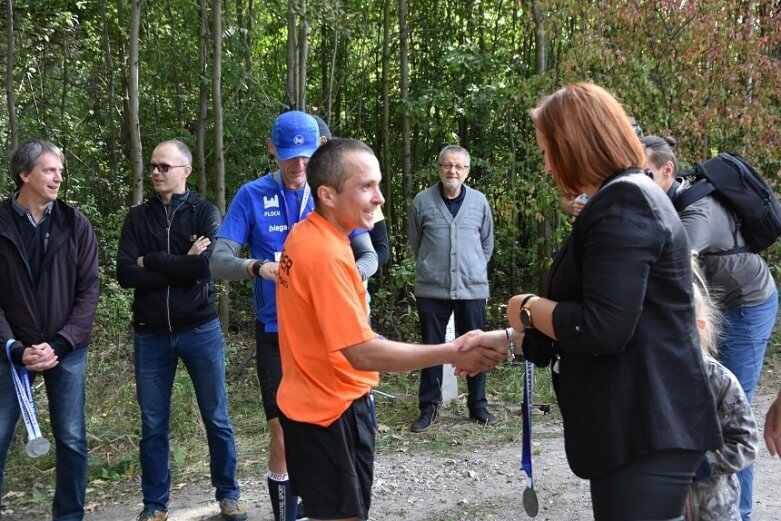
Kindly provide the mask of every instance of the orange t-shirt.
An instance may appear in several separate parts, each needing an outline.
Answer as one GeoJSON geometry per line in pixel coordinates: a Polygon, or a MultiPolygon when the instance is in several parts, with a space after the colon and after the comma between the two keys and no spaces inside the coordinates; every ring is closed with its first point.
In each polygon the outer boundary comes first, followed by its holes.
{"type": "Polygon", "coordinates": [[[366,307],[366,291],[357,268],[347,237],[341,234],[317,212],[312,212],[292,229],[286,241],[280,262],[277,284],[277,307],[281,358],[283,375],[277,394],[277,404],[286,417],[296,421],[315,424],[327,427],[344,413],[354,400],[366,394],[379,380],[379,373],[355,370],[342,353],[342,349],[368,341],[376,336],[370,327],[366,307]]]}

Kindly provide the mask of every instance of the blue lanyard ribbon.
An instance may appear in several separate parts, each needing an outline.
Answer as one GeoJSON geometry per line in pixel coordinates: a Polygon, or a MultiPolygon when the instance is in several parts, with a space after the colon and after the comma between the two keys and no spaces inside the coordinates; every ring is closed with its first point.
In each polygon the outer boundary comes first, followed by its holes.
{"type": "Polygon", "coordinates": [[[524,397],[522,406],[523,418],[522,452],[521,467],[528,479],[527,488],[533,488],[532,462],[531,445],[531,411],[534,365],[529,361],[525,360],[524,383],[524,397]]]}
{"type": "Polygon", "coordinates": [[[6,352],[12,379],[19,404],[21,412],[28,435],[28,439],[40,438],[42,436],[37,418],[37,413],[30,383],[30,378],[29,373],[26,367],[22,366],[17,370],[12,358],[11,351],[11,346],[15,343],[15,339],[9,339],[6,343],[6,352]]]}

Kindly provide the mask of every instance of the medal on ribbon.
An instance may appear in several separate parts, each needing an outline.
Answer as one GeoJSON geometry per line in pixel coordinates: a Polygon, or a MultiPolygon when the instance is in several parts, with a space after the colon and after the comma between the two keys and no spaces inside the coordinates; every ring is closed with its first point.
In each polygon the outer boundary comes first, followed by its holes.
{"type": "Polygon", "coordinates": [[[524,509],[527,515],[534,518],[538,513],[538,499],[533,484],[531,444],[531,411],[534,365],[526,359],[525,364],[524,380],[523,419],[522,454],[521,467],[527,477],[527,486],[524,491],[522,497],[522,501],[524,509]]]}
{"type": "Polygon", "coordinates": [[[22,366],[17,370],[11,355],[11,347],[14,343],[16,339],[9,339],[6,344],[6,352],[12,379],[14,386],[21,413],[28,435],[28,441],[25,447],[25,451],[28,456],[32,458],[43,456],[48,453],[50,446],[50,442],[42,435],[37,418],[37,413],[30,384],[30,380],[29,373],[26,367],[22,366]]]}

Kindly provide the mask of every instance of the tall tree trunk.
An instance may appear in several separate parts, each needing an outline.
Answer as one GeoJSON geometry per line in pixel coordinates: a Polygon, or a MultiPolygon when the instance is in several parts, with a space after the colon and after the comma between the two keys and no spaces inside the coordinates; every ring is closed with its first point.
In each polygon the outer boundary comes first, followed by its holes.
{"type": "MultiPolygon", "coordinates": [[[[181,105],[182,91],[182,83],[179,76],[178,64],[180,60],[178,53],[178,48],[177,44],[179,35],[177,31],[173,30],[170,33],[171,59],[166,61],[170,67],[170,72],[171,80],[174,86],[174,109],[177,120],[177,124],[182,125],[183,121],[181,120],[183,113],[181,105]]],[[[166,6],[171,28],[177,27],[178,23],[174,15],[172,0],[168,0],[166,6]]]]}
{"type": "Polygon", "coordinates": [[[306,111],[306,93],[308,41],[309,28],[306,18],[306,0],[288,0],[288,25],[287,48],[287,98],[288,106],[302,111],[306,111]]]}
{"type": "Polygon", "coordinates": [[[208,13],[206,5],[206,0],[199,0],[200,19],[199,40],[199,112],[196,127],[196,157],[198,173],[198,190],[202,197],[206,197],[207,184],[205,150],[205,132],[206,120],[208,113],[208,93],[207,58],[208,50],[207,43],[208,21],[208,13]]]}
{"type": "MultiPolygon", "coordinates": [[[[552,243],[553,225],[558,215],[558,208],[548,209],[544,212],[544,218],[538,222],[537,237],[543,237],[544,241],[538,242],[538,266],[537,270],[538,292],[542,294],[546,294],[548,264],[547,259],[551,258],[553,249],[552,243]]],[[[536,74],[542,76],[547,70],[546,50],[546,38],[543,15],[539,0],[533,0],[532,10],[535,28],[535,60],[536,74]]]]}
{"type": "Polygon", "coordinates": [[[296,7],[296,0],[288,0],[288,24],[287,47],[287,94],[288,98],[287,103],[289,107],[295,107],[298,99],[298,91],[297,93],[298,81],[297,74],[299,70],[298,65],[298,54],[296,50],[297,44],[296,7]]]}
{"type": "Polygon", "coordinates": [[[331,97],[330,100],[329,110],[331,129],[332,133],[341,134],[344,122],[342,117],[343,95],[343,83],[345,76],[345,68],[347,64],[347,39],[340,39],[335,34],[334,44],[335,48],[333,58],[329,88],[331,97]]]}
{"type": "Polygon", "coordinates": [[[15,45],[13,15],[13,0],[6,0],[6,25],[7,41],[6,64],[6,94],[9,118],[10,146],[10,150],[14,150],[17,146],[18,142],[18,134],[15,103],[14,81],[13,74],[15,58],[15,45]]]}
{"type": "Polygon", "coordinates": [[[335,120],[333,107],[334,97],[334,86],[337,64],[337,59],[340,42],[339,37],[339,31],[336,27],[334,30],[333,51],[331,58],[331,62],[330,73],[328,81],[328,91],[327,112],[330,123],[335,120]]]}
{"type": "Polygon", "coordinates": [[[297,106],[300,111],[306,111],[306,92],[308,42],[309,28],[306,15],[306,0],[300,0],[300,10],[299,14],[300,20],[300,25],[298,37],[298,67],[297,106]]]}
{"type": "MultiPolygon", "coordinates": [[[[69,34],[63,35],[62,47],[61,68],[60,116],[59,128],[63,129],[67,128],[66,119],[66,103],[68,94],[69,80],[69,34]]],[[[66,154],[69,147],[69,140],[71,136],[69,132],[63,132],[59,139],[61,148],[66,154]]],[[[63,177],[63,182],[60,191],[60,195],[63,199],[67,199],[68,190],[70,177],[66,173],[63,177]]],[[[68,167],[67,162],[64,166],[66,171],[68,167]]]]}
{"type": "Polygon", "coordinates": [[[214,125],[214,145],[216,188],[216,203],[221,214],[224,215],[226,210],[224,153],[223,136],[223,112],[221,96],[221,64],[222,40],[221,17],[222,0],[214,0],[212,15],[213,19],[212,31],[213,43],[212,98],[214,125]]]}
{"type": "MultiPolygon", "coordinates": [[[[380,148],[381,152],[382,170],[384,174],[385,196],[386,202],[385,206],[386,224],[389,234],[395,222],[395,214],[393,208],[392,185],[392,176],[390,156],[390,111],[389,88],[390,46],[390,34],[391,0],[384,0],[383,26],[382,61],[382,119],[380,135],[381,144],[380,148]]],[[[383,271],[380,270],[380,287],[383,287],[383,271]]]]}
{"type": "Polygon", "coordinates": [[[245,93],[247,84],[250,83],[252,76],[252,61],[251,57],[252,41],[251,29],[252,25],[251,16],[252,5],[251,0],[245,6],[245,0],[236,0],[236,12],[237,24],[239,35],[238,40],[240,48],[239,53],[243,66],[237,94],[237,104],[241,112],[245,111],[244,103],[245,93]]]}
{"type": "Polygon", "coordinates": [[[408,112],[408,97],[409,93],[408,82],[409,69],[408,58],[408,46],[407,17],[407,0],[399,0],[400,54],[400,71],[401,77],[400,92],[400,96],[403,109],[402,114],[402,124],[403,156],[402,169],[403,167],[403,193],[405,204],[410,204],[412,199],[411,160],[411,147],[410,124],[408,112]]]}
{"type": "MultiPolygon", "coordinates": [[[[241,58],[241,61],[246,64],[246,55],[248,52],[248,48],[246,45],[245,37],[246,31],[244,17],[244,4],[243,0],[235,0],[236,22],[238,33],[238,37],[237,39],[239,48],[238,53],[241,58]]],[[[238,104],[241,106],[244,89],[242,88],[237,88],[238,104]]],[[[244,69],[240,83],[242,86],[246,83],[247,73],[244,69]]]]}
{"type": "MultiPolygon", "coordinates": [[[[222,35],[221,20],[222,0],[214,0],[212,16],[213,58],[212,83],[212,97],[214,124],[214,146],[215,180],[217,206],[221,215],[224,215],[226,210],[224,149],[223,142],[223,112],[221,96],[221,67],[222,35]]],[[[228,327],[230,317],[229,313],[230,299],[227,284],[220,298],[220,315],[223,326],[228,327]]]]}
{"type": "Polygon", "coordinates": [[[106,108],[107,130],[105,135],[106,151],[108,156],[110,168],[112,172],[117,172],[118,164],[116,150],[116,132],[114,108],[115,86],[115,67],[111,47],[106,10],[105,0],[100,0],[99,5],[99,9],[102,20],[102,31],[101,35],[102,43],[102,47],[107,76],[106,95],[106,108]]]}
{"type": "Polygon", "coordinates": [[[247,56],[246,70],[249,77],[252,77],[253,64],[252,53],[254,38],[254,5],[253,0],[248,0],[247,23],[246,21],[247,33],[246,43],[248,51],[247,56]]]}
{"type": "Polygon", "coordinates": [[[132,194],[131,205],[141,204],[143,197],[143,165],[142,146],[140,136],[139,103],[139,34],[142,0],[130,0],[131,5],[130,24],[130,41],[128,99],[129,112],[128,117],[132,171],[132,194]]]}
{"type": "MultiPolygon", "coordinates": [[[[131,159],[132,155],[130,145],[130,126],[129,121],[130,117],[129,96],[129,71],[128,56],[126,36],[124,32],[120,32],[119,37],[119,48],[120,90],[122,102],[122,107],[120,117],[120,131],[119,142],[126,157],[131,159]]],[[[117,13],[118,23],[120,27],[126,27],[127,23],[125,9],[125,0],[117,0],[117,13]]]]}
{"type": "Polygon", "coordinates": [[[535,68],[538,75],[544,74],[547,68],[546,43],[547,45],[544,24],[544,19],[539,0],[534,0],[532,9],[535,28],[535,68]]]}

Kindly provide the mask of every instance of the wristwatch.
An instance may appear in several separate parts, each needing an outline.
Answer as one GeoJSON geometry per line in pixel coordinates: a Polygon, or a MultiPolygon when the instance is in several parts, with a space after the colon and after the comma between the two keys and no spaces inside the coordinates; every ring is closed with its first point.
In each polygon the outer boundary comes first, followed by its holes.
{"type": "Polygon", "coordinates": [[[258,260],[253,263],[252,268],[252,273],[256,276],[260,276],[260,271],[263,265],[270,261],[268,259],[264,259],[262,260],[258,260]]]}
{"type": "Polygon", "coordinates": [[[524,300],[521,305],[520,316],[520,320],[523,325],[525,329],[534,329],[534,323],[532,314],[531,309],[531,305],[537,300],[541,297],[534,295],[528,295],[524,300]]]}

